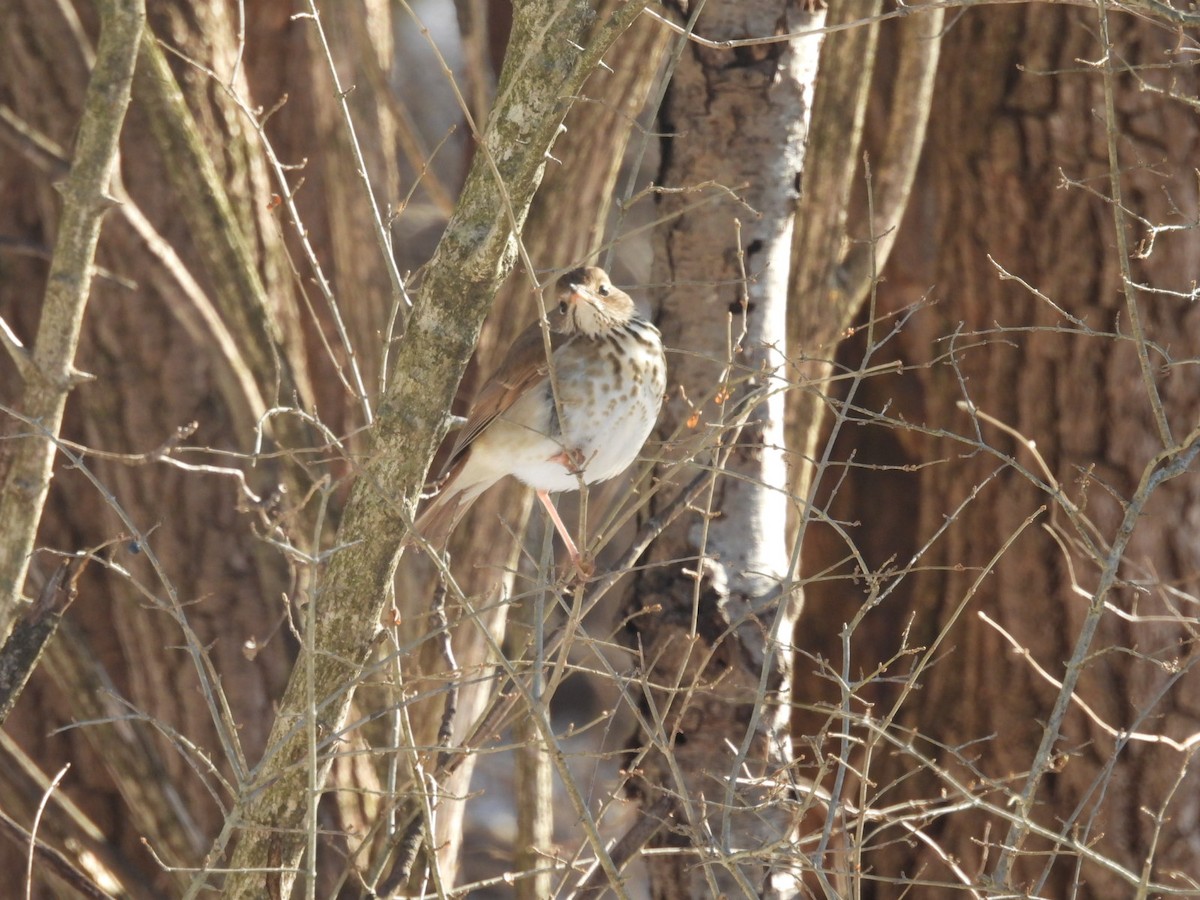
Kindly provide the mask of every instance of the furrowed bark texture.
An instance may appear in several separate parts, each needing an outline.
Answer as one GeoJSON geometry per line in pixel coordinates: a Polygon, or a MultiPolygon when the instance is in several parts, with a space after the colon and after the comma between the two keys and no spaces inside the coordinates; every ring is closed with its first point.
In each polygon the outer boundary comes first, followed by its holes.
{"type": "MultiPolygon", "coordinates": [[[[1183,891],[1200,876],[1194,824],[1200,813],[1193,750],[1176,746],[1197,734],[1195,631],[1197,486],[1192,471],[1158,486],[1129,535],[1121,523],[1162,443],[1136,349],[1113,220],[1103,67],[1080,66],[1078,60],[1169,61],[1180,36],[1133,17],[1111,12],[1112,49],[1098,42],[1097,12],[1039,5],[968,12],[946,34],[923,171],[878,296],[877,316],[899,316],[930,296],[938,303],[916,311],[895,339],[873,349],[872,364],[901,360],[907,373],[867,379],[855,402],[861,410],[884,410],[892,424],[854,428],[834,457],[851,464],[829,512],[850,527],[844,537],[814,527],[807,569],[829,576],[809,585],[801,643],[814,656],[842,659],[838,634],[874,592],[895,586],[855,632],[850,663],[856,674],[893,661],[859,696],[877,717],[897,702],[896,738],[847,791],[864,801],[922,810],[969,801],[969,809],[930,819],[919,844],[889,826],[870,833],[854,868],[876,874],[872,897],[963,897],[957,866],[972,879],[1001,878],[997,892],[1049,897],[1112,898],[1159,895],[1155,882],[1183,891]],[[1045,725],[1060,693],[1032,664],[1061,680],[1087,623],[1113,547],[1128,536],[1117,582],[1083,658],[1076,695],[1093,713],[1071,706],[1028,809],[1023,838],[1004,849],[1045,725]],[[1017,467],[1041,476],[1032,448],[1094,531],[1017,467]],[[895,653],[940,642],[936,659],[918,675],[895,653]],[[848,538],[862,555],[868,570],[828,566],[846,558],[848,538]],[[964,401],[1011,427],[1032,445],[963,410],[964,401]]],[[[1158,92],[1197,96],[1192,69],[1148,68],[1117,74],[1113,94],[1126,231],[1135,247],[1130,273],[1153,359],[1152,378],[1177,441],[1195,428],[1195,377],[1188,364],[1200,343],[1200,317],[1187,294],[1194,279],[1195,225],[1152,236],[1132,216],[1167,224],[1195,223],[1198,205],[1193,168],[1197,129],[1192,109],[1158,92]]],[[[807,672],[797,689],[814,700],[835,687],[807,672]]],[[[863,360],[865,330],[838,355],[851,370],[863,360]]]]}
{"type": "MultiPolygon", "coordinates": [[[[690,43],[683,51],[662,111],[663,163],[657,183],[682,193],[663,194],[658,211],[669,219],[656,233],[654,282],[663,285],[659,320],[670,355],[672,387],[657,435],[719,470],[711,491],[698,505],[713,514],[686,515],[650,549],[651,566],[637,578],[632,614],[629,627],[644,670],[642,712],[649,727],[635,735],[632,791],[647,811],[665,796],[675,799],[670,825],[650,842],[677,852],[647,857],[654,897],[789,896],[795,889],[794,824],[785,789],[770,777],[789,762],[789,653],[783,649],[798,610],[786,535],[788,513],[781,386],[792,219],[820,40],[811,38],[718,51],[690,43]]],[[[798,30],[822,21],[796,4],[775,2],[709,2],[698,19],[696,33],[717,40],[798,30]]],[[[663,475],[682,485],[690,471],[662,466],[663,475]]]]}
{"type": "MultiPolygon", "coordinates": [[[[187,205],[206,205],[202,189],[172,190],[171,167],[195,166],[188,158],[163,160],[150,122],[162,108],[149,103],[137,74],[121,144],[121,177],[112,190],[121,203],[107,217],[97,252],[98,271],[80,342],[77,366],[97,376],[74,390],[62,426],[65,439],[127,458],[85,456],[82,466],[59,458],[37,540],[39,546],[70,551],[104,544],[102,556],[114,566],[91,565],[79,580],[80,595],[6,725],[6,732],[34,762],[28,773],[0,767],[0,802],[19,822],[29,823],[42,794],[28,786],[73,763],[43,816],[67,854],[89,855],[100,834],[127,887],[141,895],[181,896],[190,877],[162,866],[196,866],[221,823],[209,771],[186,747],[199,748],[218,774],[229,775],[239,752],[254,758],[263,750],[273,698],[282,690],[293,652],[287,633],[278,632],[287,572],[278,552],[253,536],[257,510],[247,515],[231,478],[187,472],[156,460],[155,448],[177,449],[185,438],[217,451],[251,449],[262,396],[277,400],[275,363],[289,352],[281,347],[263,370],[250,370],[213,299],[228,261],[198,250],[187,205]],[[202,688],[213,672],[196,669],[201,655],[220,673],[238,746],[223,744],[202,688]]],[[[39,254],[57,231],[57,201],[50,185],[62,176],[83,103],[99,22],[92,4],[17,3],[0,5],[0,94],[5,120],[5,150],[0,155],[0,231],[6,239],[0,252],[0,314],[30,343],[48,271],[39,254]],[[23,127],[45,144],[40,154],[14,136],[23,127]]],[[[226,205],[220,240],[245,239],[271,315],[295,318],[294,295],[278,253],[277,226],[247,123],[205,72],[168,53],[172,78],[183,91],[182,111],[200,120],[199,136],[225,191],[240,201],[226,205]]],[[[167,45],[229,77],[236,55],[236,9],[217,1],[181,9],[158,3],[150,12],[152,27],[167,45]]],[[[280,66],[278,22],[291,29],[284,6],[256,3],[245,24],[256,66],[280,66]]],[[[246,476],[265,495],[278,480],[278,460],[266,460],[246,476]]],[[[0,398],[9,407],[19,407],[7,360],[0,362],[0,398]]],[[[49,573],[48,554],[36,553],[31,563],[31,584],[49,573]]],[[[0,868],[24,864],[24,847],[11,855],[0,845],[0,868]]],[[[25,427],[6,416],[6,435],[25,427]]]]}

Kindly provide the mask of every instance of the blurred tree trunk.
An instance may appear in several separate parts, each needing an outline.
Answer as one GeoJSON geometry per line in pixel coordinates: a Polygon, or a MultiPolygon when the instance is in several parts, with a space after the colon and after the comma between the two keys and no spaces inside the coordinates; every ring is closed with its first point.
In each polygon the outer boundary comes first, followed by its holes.
{"type": "MultiPolygon", "coordinates": [[[[1078,62],[1104,58],[1169,60],[1178,35],[1133,17],[1112,14],[1113,51],[1098,43],[1096,12],[1034,5],[966,13],[948,33],[917,204],[911,207],[879,291],[873,345],[863,326],[838,358],[852,372],[870,347],[872,365],[900,359],[911,372],[863,381],[857,407],[885,411],[892,424],[865,425],[843,434],[834,459],[854,461],[848,471],[827,470],[821,500],[846,532],[812,526],[805,569],[823,577],[809,584],[801,644],[839,670],[844,653],[838,636],[867,599],[895,586],[854,631],[849,668],[857,678],[889,662],[860,698],[879,717],[901,701],[896,721],[903,743],[852,761],[870,768],[846,796],[920,808],[963,800],[948,780],[957,777],[1004,810],[1021,811],[1005,790],[1020,794],[1058,693],[981,615],[987,614],[1056,679],[1075,650],[1103,567],[1084,543],[1114,546],[1144,470],[1164,448],[1139,366],[1114,235],[1102,70],[1078,62]],[[1096,527],[1096,538],[1005,457],[1042,477],[1029,447],[961,406],[964,400],[1033,441],[1063,493],[1096,527]],[[868,569],[847,582],[847,540],[852,540],[868,569]],[[932,645],[939,647],[933,665],[915,675],[911,661],[932,645]],[[882,337],[908,311],[914,314],[890,343],[882,337]],[[1000,276],[999,265],[1045,295],[1000,276]],[[942,528],[946,531],[916,560],[913,555],[942,528]],[[939,437],[904,422],[963,436],[939,437]],[[922,689],[901,695],[911,677],[922,689]],[[913,311],[928,296],[937,304],[913,311]]],[[[1134,622],[1105,611],[1085,659],[1077,695],[1110,726],[1182,739],[1196,732],[1193,608],[1200,568],[1190,524],[1196,515],[1194,475],[1162,485],[1132,535],[1110,603],[1151,619],[1134,622]]],[[[1186,754],[1163,745],[1118,739],[1073,707],[1053,748],[1058,755],[1033,796],[1031,819],[1159,882],[1200,877],[1193,830],[1200,794],[1186,754]]],[[[932,841],[913,841],[897,828],[874,828],[859,865],[883,877],[862,886],[871,897],[910,896],[912,880],[957,883],[954,862],[972,879],[1008,875],[1007,888],[1039,896],[1113,898],[1133,896],[1136,887],[1111,870],[1028,835],[1000,869],[1010,822],[974,808],[927,820],[920,829],[932,841]]],[[[1197,79],[1191,69],[1116,77],[1115,110],[1125,207],[1152,223],[1193,224],[1198,211],[1193,157],[1198,134],[1194,110],[1153,93],[1168,88],[1194,98],[1197,79]]],[[[1195,426],[1195,376],[1170,362],[1195,355],[1200,326],[1194,303],[1177,296],[1138,291],[1142,325],[1155,345],[1152,375],[1177,440],[1195,426]]],[[[1134,282],[1187,293],[1195,283],[1195,231],[1161,233],[1131,261],[1134,282]]],[[[838,687],[815,666],[797,682],[801,695],[837,702],[838,687]]],[[[916,887],[922,897],[960,896],[954,888],[916,887]]],[[[1126,219],[1132,241],[1149,235],[1126,219]]],[[[806,733],[817,735],[820,717],[810,718],[806,733]]]]}
{"type": "MultiPolygon", "coordinates": [[[[129,575],[89,567],[66,629],[6,728],[44,772],[52,774],[66,761],[74,763],[61,788],[101,828],[117,861],[140,868],[153,893],[175,895],[181,883],[150,859],[143,839],[170,864],[193,865],[220,821],[219,810],[193,763],[143,716],[186,736],[226,774],[230,771],[174,616],[181,608],[224,679],[241,746],[252,759],[260,753],[292,652],[281,621],[288,575],[277,554],[263,552],[229,477],[195,475],[161,463],[87,458],[86,467],[115,498],[115,505],[60,457],[37,544],[71,553],[125,535],[102,554],[129,575]],[[133,715],[126,722],[51,733],[72,722],[133,715]],[[137,547],[116,506],[146,539],[137,547]],[[162,581],[150,565],[150,552],[162,569],[162,581]]],[[[198,423],[186,443],[248,453],[254,447],[249,405],[231,400],[230,360],[209,336],[165,258],[152,252],[128,210],[143,212],[209,298],[224,289],[207,276],[215,260],[202,256],[168,172],[183,161],[163,161],[153,136],[144,85],[138,85],[123,136],[121,170],[130,201],[108,214],[96,262],[106,271],[95,279],[77,365],[97,377],[74,393],[68,408],[63,437],[111,453],[141,454],[164,445],[187,423],[198,423]]],[[[95,37],[93,5],[15,3],[0,9],[0,100],[10,111],[0,163],[0,233],[9,241],[0,250],[0,314],[26,342],[35,330],[46,274],[42,253],[54,240],[58,205],[52,185],[70,149],[95,37]],[[55,148],[40,157],[12,126],[15,121],[46,137],[55,148]]],[[[268,317],[294,318],[293,298],[275,227],[262,228],[272,188],[244,121],[206,77],[176,59],[173,68],[192,108],[210,113],[201,136],[229,194],[249,199],[223,227],[249,243],[263,296],[236,298],[248,309],[269,297],[268,317]]],[[[191,58],[229,74],[236,53],[233,4],[215,3],[179,11],[151,9],[150,26],[191,58]]],[[[28,823],[31,799],[15,767],[4,767],[5,809],[28,823]]],[[[248,29],[289,29],[284,4],[254,4],[248,29]]],[[[52,802],[46,815],[64,837],[80,841],[79,823],[52,802]]],[[[0,403],[13,404],[19,383],[7,357],[0,358],[0,403]]],[[[53,569],[55,558],[39,551],[31,563],[31,590],[53,569]]],[[[279,467],[271,463],[250,478],[259,494],[271,492],[279,467]]],[[[19,872],[26,851],[0,844],[0,868],[19,872]]],[[[281,65],[286,43],[271,40],[254,66],[281,65]]],[[[274,339],[260,331],[235,336],[268,352],[274,339]]],[[[274,358],[282,367],[297,365],[283,345],[275,345],[274,358]]],[[[259,371],[258,391],[272,397],[272,373],[259,371]]],[[[6,416],[2,428],[10,435],[22,427],[6,416]]]]}

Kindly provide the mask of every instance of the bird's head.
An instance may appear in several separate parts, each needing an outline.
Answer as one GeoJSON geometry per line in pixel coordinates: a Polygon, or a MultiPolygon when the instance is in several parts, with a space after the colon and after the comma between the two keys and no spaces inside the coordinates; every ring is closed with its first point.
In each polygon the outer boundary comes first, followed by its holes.
{"type": "Polygon", "coordinates": [[[590,336],[596,336],[628,322],[635,314],[635,306],[629,295],[612,285],[607,273],[597,267],[585,267],[570,271],[558,280],[556,292],[556,306],[549,315],[554,330],[569,334],[579,333],[590,336]]]}

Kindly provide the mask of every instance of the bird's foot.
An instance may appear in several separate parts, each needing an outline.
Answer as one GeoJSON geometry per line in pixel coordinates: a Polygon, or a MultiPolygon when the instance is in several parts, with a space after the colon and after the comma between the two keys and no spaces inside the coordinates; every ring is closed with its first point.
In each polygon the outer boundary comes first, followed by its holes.
{"type": "Polygon", "coordinates": [[[582,451],[578,449],[565,450],[549,458],[548,462],[553,462],[561,464],[571,475],[581,475],[584,471],[584,466],[586,459],[582,451]]]}
{"type": "Polygon", "coordinates": [[[590,580],[595,573],[595,560],[592,554],[585,551],[581,553],[577,551],[570,555],[570,561],[564,568],[562,575],[564,584],[568,586],[581,586],[590,580]]]}

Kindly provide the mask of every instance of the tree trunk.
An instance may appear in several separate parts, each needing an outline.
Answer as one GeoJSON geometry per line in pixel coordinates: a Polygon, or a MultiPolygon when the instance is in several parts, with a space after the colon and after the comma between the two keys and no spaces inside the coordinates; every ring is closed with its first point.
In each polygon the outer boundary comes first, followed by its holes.
{"type": "MultiPolygon", "coordinates": [[[[651,548],[648,567],[636,581],[627,621],[641,676],[640,726],[633,743],[631,791],[641,804],[641,814],[662,826],[650,844],[675,851],[647,859],[654,897],[787,896],[795,889],[794,822],[785,786],[772,776],[789,762],[788,726],[791,657],[785,643],[799,608],[785,528],[789,509],[783,435],[783,366],[792,220],[820,39],[815,37],[719,50],[689,42],[679,57],[661,114],[664,138],[658,211],[665,224],[656,231],[654,283],[661,284],[659,321],[670,356],[672,387],[658,432],[667,449],[657,474],[675,490],[659,492],[651,509],[658,514],[706,466],[719,473],[651,548]]],[[[716,41],[819,26],[822,16],[777,2],[710,2],[699,17],[695,33],[716,41]]]]}
{"type": "MultiPolygon", "coordinates": [[[[49,775],[68,760],[74,763],[61,788],[106,835],[113,865],[138,865],[151,891],[176,895],[184,879],[153,862],[142,839],[170,865],[193,865],[221,818],[196,757],[168,736],[184,735],[224,773],[231,771],[199,685],[185,627],[191,631],[191,650],[203,645],[224,678],[239,745],[252,757],[261,752],[272,707],[288,670],[291,647],[278,631],[287,581],[278,557],[263,552],[252,535],[253,519],[238,512],[235,482],[215,474],[203,478],[151,459],[107,459],[84,455],[82,466],[66,466],[60,454],[37,545],[69,553],[105,544],[100,556],[111,565],[92,564],[80,584],[80,599],[6,728],[49,775]],[[55,733],[74,722],[111,722],[55,733]],[[259,644],[251,659],[247,642],[259,644]]],[[[134,105],[123,134],[121,169],[130,197],[110,213],[96,259],[102,273],[95,279],[77,364],[97,378],[75,392],[65,414],[63,437],[109,453],[140,454],[183,441],[222,450],[252,451],[251,422],[229,416],[245,404],[225,403],[229,357],[194,331],[199,321],[176,276],[138,230],[137,212],[149,218],[199,284],[196,295],[202,302],[214,287],[178,213],[181,206],[148,127],[148,114],[136,85],[134,105]],[[192,420],[195,434],[173,436],[192,420]]],[[[0,172],[4,197],[1,232],[16,239],[1,259],[0,314],[27,343],[32,335],[47,274],[39,253],[54,239],[58,208],[51,185],[60,159],[69,155],[92,52],[95,11],[86,3],[73,29],[70,6],[16,3],[5,6],[0,88],[13,120],[47,137],[57,149],[40,156],[6,129],[9,140],[0,172]]],[[[207,133],[224,184],[265,210],[266,191],[255,189],[245,168],[246,135],[222,129],[236,114],[225,110],[207,133]]],[[[209,30],[172,29],[161,10],[152,11],[151,24],[193,58],[214,65],[222,53],[233,59],[234,31],[221,27],[222,6],[205,6],[209,30]]],[[[177,69],[195,106],[210,109],[209,85],[180,63],[177,69]]],[[[79,822],[53,801],[46,814],[72,842],[82,840],[79,822]]],[[[31,561],[31,586],[36,587],[57,563],[40,550],[31,561]]],[[[11,407],[18,383],[4,358],[0,401],[11,407]]],[[[0,867],[18,872],[26,853],[0,845],[0,867]]],[[[291,301],[287,285],[272,284],[272,302],[285,309],[291,301]]],[[[30,799],[11,796],[23,822],[30,799]]],[[[272,484],[268,474],[252,479],[260,493],[272,484]]],[[[13,766],[7,791],[24,790],[13,766]]],[[[7,418],[6,433],[21,426],[7,418]]]]}
{"type": "MultiPolygon", "coordinates": [[[[1198,200],[1190,160],[1197,134],[1193,112],[1153,91],[1196,92],[1192,72],[1145,71],[1114,77],[1114,122],[1124,207],[1118,227],[1144,242],[1130,261],[1137,311],[1153,359],[1148,374],[1139,366],[1138,335],[1123,289],[1121,243],[1115,238],[1103,68],[1079,65],[1105,57],[1094,11],[1033,6],[966,13],[947,35],[923,173],[873,309],[838,358],[849,369],[901,360],[906,373],[865,378],[847,416],[874,422],[843,433],[834,458],[852,463],[823,471],[823,498],[842,531],[813,525],[805,565],[813,575],[800,640],[808,652],[858,679],[850,732],[856,742],[841,811],[852,819],[865,807],[927,811],[906,830],[897,820],[848,834],[847,874],[871,872],[859,889],[873,897],[960,896],[963,886],[994,877],[1007,889],[1053,897],[1120,898],[1200,874],[1189,840],[1198,796],[1188,753],[1169,743],[1197,732],[1191,657],[1197,565],[1187,522],[1194,517],[1195,476],[1158,483],[1143,477],[1193,453],[1194,378],[1175,363],[1194,355],[1198,319],[1189,299],[1152,290],[1190,291],[1195,237],[1190,231],[1149,234],[1135,219],[1180,224],[1195,220],[1198,200]],[[1151,397],[1156,392],[1175,437],[1164,444],[1151,397]],[[1077,701],[1067,705],[1055,683],[1078,674],[1077,701]],[[862,568],[843,563],[851,549],[863,558],[862,568]],[[1053,725],[1057,706],[1067,710],[1060,730],[1053,725]]],[[[1177,37],[1133,17],[1112,14],[1113,60],[1168,59],[1177,37]]],[[[839,696],[828,670],[812,666],[796,689],[810,699],[839,696]]],[[[804,731],[819,736],[819,717],[809,717],[804,731]]],[[[816,758],[836,750],[816,740],[816,758]]]]}

